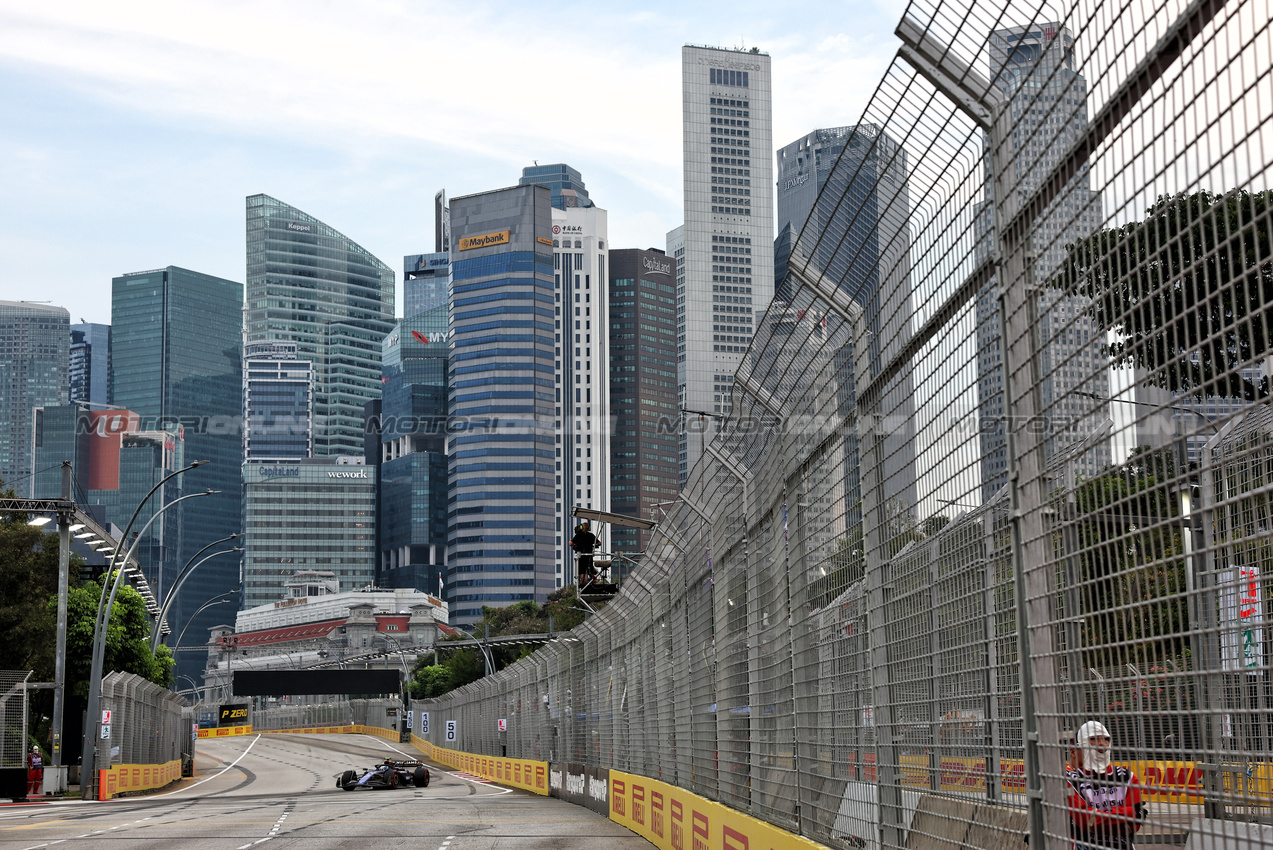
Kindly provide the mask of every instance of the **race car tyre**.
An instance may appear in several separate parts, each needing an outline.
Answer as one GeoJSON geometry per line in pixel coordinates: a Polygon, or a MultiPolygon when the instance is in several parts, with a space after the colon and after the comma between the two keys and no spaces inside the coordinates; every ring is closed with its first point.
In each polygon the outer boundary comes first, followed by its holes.
{"type": "Polygon", "coordinates": [[[396,770],[390,770],[389,773],[387,783],[387,787],[391,790],[397,789],[399,785],[399,778],[396,770]]]}
{"type": "Polygon", "coordinates": [[[428,787],[430,779],[429,771],[424,766],[419,766],[415,768],[413,776],[413,783],[415,787],[428,787]]]}
{"type": "Polygon", "coordinates": [[[352,791],[356,788],[358,779],[356,772],[352,770],[346,770],[341,776],[337,783],[337,785],[347,791],[352,791]]]}

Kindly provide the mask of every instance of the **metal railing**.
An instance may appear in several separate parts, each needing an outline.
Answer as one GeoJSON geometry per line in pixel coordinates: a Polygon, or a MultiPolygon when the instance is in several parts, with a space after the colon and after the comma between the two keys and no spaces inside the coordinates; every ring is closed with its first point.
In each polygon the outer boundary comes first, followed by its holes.
{"type": "Polygon", "coordinates": [[[667,781],[833,846],[917,847],[930,838],[976,847],[1031,836],[1030,847],[1071,846],[1070,739],[1086,720],[1100,720],[1114,734],[1114,761],[1136,769],[1149,810],[1140,823],[1112,817],[1107,829],[1141,830],[1142,841],[1183,844],[1188,834],[1209,831],[1269,844],[1242,821],[1273,809],[1273,695],[1268,636],[1273,427],[1267,366],[1273,319],[1272,87],[1269,6],[1249,0],[1136,4],[913,0],[897,30],[904,43],[827,178],[732,388],[731,412],[653,535],[644,560],[606,610],[511,667],[429,702],[431,742],[468,751],[610,767],[667,781]]]}

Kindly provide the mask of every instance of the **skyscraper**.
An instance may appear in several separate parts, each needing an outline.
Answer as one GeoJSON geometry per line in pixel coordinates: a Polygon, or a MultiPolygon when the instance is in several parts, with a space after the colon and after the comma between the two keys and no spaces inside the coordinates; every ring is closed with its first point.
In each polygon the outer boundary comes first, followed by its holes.
{"type": "MultiPolygon", "coordinates": [[[[779,149],[777,196],[779,236],[775,244],[776,264],[784,272],[793,249],[799,252],[804,276],[820,275],[825,282],[849,295],[860,307],[872,344],[869,360],[875,370],[910,339],[912,314],[909,217],[910,213],[907,159],[904,149],[876,125],[864,125],[819,129],[779,149]]],[[[909,508],[917,503],[913,434],[909,430],[914,419],[912,375],[906,370],[882,392],[881,411],[893,426],[884,442],[884,497],[909,508]]],[[[856,405],[853,340],[849,340],[838,350],[836,371],[841,415],[850,416],[856,405]]],[[[858,477],[856,437],[848,437],[845,479],[854,487],[858,477]]],[[[784,310],[793,293],[783,290],[775,296],[774,311],[784,310]]],[[[787,321],[775,312],[774,321],[787,321]]]]}
{"type": "Polygon", "coordinates": [[[0,397],[0,486],[13,488],[19,497],[29,497],[33,491],[32,440],[33,410],[39,406],[64,404],[68,396],[68,358],[69,312],[62,308],[24,302],[0,301],[0,397]]]}
{"type": "Polygon", "coordinates": [[[548,187],[552,192],[551,203],[554,208],[564,210],[573,207],[589,207],[593,206],[579,171],[562,162],[548,165],[535,165],[523,168],[522,176],[519,180],[519,185],[540,185],[548,187]]]}
{"type": "MultiPolygon", "coordinates": [[[[563,345],[554,282],[551,193],[546,187],[526,185],[457,198],[451,202],[452,258],[451,334],[452,380],[449,389],[447,598],[453,623],[471,623],[480,618],[482,605],[504,605],[523,600],[544,601],[555,586],[554,556],[555,464],[562,462],[560,436],[553,428],[563,405],[555,360],[562,358],[563,345]]],[[[582,347],[605,329],[589,325],[566,336],[578,336],[582,347]]]]}
{"type": "Polygon", "coordinates": [[[264,462],[243,464],[244,533],[246,553],[244,559],[244,609],[282,600],[286,586],[298,572],[317,570],[331,573],[341,592],[369,586],[375,580],[375,507],[377,482],[375,472],[360,456],[311,458],[275,463],[264,462]]]}
{"type": "Polygon", "coordinates": [[[74,402],[84,402],[95,405],[109,405],[110,333],[110,325],[91,323],[70,325],[71,341],[69,355],[69,401],[74,402]]]}
{"type": "MultiPolygon", "coordinates": [[[[1042,419],[1046,422],[1045,455],[1055,460],[1095,434],[1107,417],[1102,399],[1109,396],[1107,360],[1100,350],[1104,337],[1086,311],[1087,301],[1046,285],[1065,257],[1065,246],[1090,235],[1103,223],[1101,196],[1089,188],[1088,166],[1082,167],[1040,218],[1034,229],[1034,281],[1039,285],[1040,347],[1042,419]]],[[[993,31],[989,42],[991,76],[1014,116],[1012,144],[1019,199],[1030,196],[1087,128],[1086,81],[1075,69],[1074,38],[1060,23],[1040,23],[1030,28],[1012,27],[993,31]]],[[[987,501],[1007,480],[1006,436],[1003,427],[1005,386],[996,285],[990,284],[978,294],[976,306],[978,387],[981,453],[982,500],[987,501]]],[[[1110,462],[1109,442],[1101,441],[1073,459],[1075,473],[1089,476],[1110,462]]],[[[991,184],[988,177],[985,200],[977,210],[977,247],[983,257],[993,240],[993,208],[990,202],[991,184]]]]}
{"type": "Polygon", "coordinates": [[[245,462],[290,460],[311,457],[313,453],[313,414],[314,372],[312,363],[297,356],[297,344],[288,342],[255,342],[244,345],[244,401],[243,445],[245,462]]]}
{"type": "Polygon", "coordinates": [[[404,318],[411,318],[440,306],[445,307],[448,300],[448,289],[450,281],[450,252],[442,252],[404,256],[404,318]]]}
{"type": "MultiPolygon", "coordinates": [[[[162,578],[153,583],[165,591],[180,570],[203,546],[242,530],[241,458],[243,284],[171,266],[119,276],[112,281],[112,336],[111,397],[118,406],[138,413],[140,431],[153,432],[179,428],[187,461],[206,460],[212,463],[186,473],[155,495],[159,505],[171,500],[179,485],[187,492],[210,489],[220,492],[185,502],[164,514],[149,533],[163,536],[162,578]]],[[[240,588],[238,560],[223,556],[203,564],[185,584],[168,617],[175,632],[185,627],[194,611],[216,595],[240,588]]],[[[192,634],[205,636],[217,617],[215,611],[202,613],[190,627],[192,634]]],[[[178,673],[195,677],[203,671],[199,660],[178,656],[178,673]]]]}
{"type": "MultiPolygon", "coordinates": [[[[763,313],[773,295],[773,166],[770,57],[754,48],[748,51],[685,46],[683,50],[684,217],[684,310],[678,332],[678,379],[680,404],[689,410],[712,411],[717,376],[734,374],[755,332],[757,316],[763,313]]],[[[683,430],[680,449],[685,456],[681,480],[698,460],[701,444],[712,438],[688,439],[683,430]]]]}
{"type": "Polygon", "coordinates": [[[378,552],[377,584],[383,587],[408,587],[434,594],[439,593],[438,578],[445,568],[447,535],[447,461],[445,451],[449,347],[448,308],[445,302],[425,312],[403,319],[384,341],[382,358],[384,383],[375,453],[379,469],[378,552]]]}
{"type": "MultiPolygon", "coordinates": [[[[678,436],[668,425],[677,421],[676,351],[676,274],[674,260],[658,249],[623,249],[610,251],[609,312],[610,361],[609,366],[611,422],[611,510],[624,515],[652,518],[652,504],[674,499],[679,489],[678,436]]],[[[632,556],[643,551],[650,532],[615,526],[610,529],[612,550],[632,556]]]]}
{"type": "Polygon", "coordinates": [[[314,411],[314,455],[362,456],[364,446],[364,403],[379,397],[381,380],[380,342],[393,326],[395,276],[391,269],[352,240],[312,216],[266,195],[247,197],[247,265],[246,342],[284,341],[296,343],[298,356],[313,363],[315,372],[314,411]]]}
{"type": "MultiPolygon", "coordinates": [[[[572,509],[577,506],[604,511],[610,511],[609,342],[607,259],[607,211],[591,205],[555,207],[552,212],[555,296],[561,308],[567,337],[554,364],[562,389],[562,415],[553,418],[564,458],[557,475],[555,498],[556,587],[575,584],[577,567],[573,552],[567,545],[573,533],[572,509]]],[[[609,547],[608,531],[604,526],[597,530],[599,552],[609,547]]]]}

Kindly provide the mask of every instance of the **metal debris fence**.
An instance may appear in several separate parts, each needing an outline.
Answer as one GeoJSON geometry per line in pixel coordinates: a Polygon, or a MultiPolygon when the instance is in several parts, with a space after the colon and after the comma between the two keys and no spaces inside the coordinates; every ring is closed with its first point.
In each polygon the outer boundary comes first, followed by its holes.
{"type": "Polygon", "coordinates": [[[103,737],[98,723],[97,764],[102,770],[113,764],[158,765],[180,759],[191,752],[191,727],[189,718],[183,720],[184,701],[171,691],[133,674],[114,672],[103,678],[102,685],[101,706],[103,711],[110,711],[110,738],[103,737]]]}
{"type": "Polygon", "coordinates": [[[26,768],[28,748],[27,726],[28,710],[28,693],[26,687],[31,671],[0,670],[0,737],[0,768],[26,768]]]}
{"type": "Polygon", "coordinates": [[[499,673],[426,704],[431,742],[472,752],[610,767],[667,781],[835,847],[1005,846],[1070,847],[1066,742],[1086,719],[1101,719],[1113,732],[1115,761],[1135,767],[1150,802],[1140,840],[1183,844],[1187,836],[1226,829],[1231,839],[1273,812],[1273,695],[1268,642],[1273,416],[1269,406],[1273,289],[1269,180],[1273,151],[1273,43],[1268,0],[1034,3],[999,0],[913,0],[897,30],[904,43],[826,181],[733,386],[730,411],[617,598],[582,626],[499,673]]]}

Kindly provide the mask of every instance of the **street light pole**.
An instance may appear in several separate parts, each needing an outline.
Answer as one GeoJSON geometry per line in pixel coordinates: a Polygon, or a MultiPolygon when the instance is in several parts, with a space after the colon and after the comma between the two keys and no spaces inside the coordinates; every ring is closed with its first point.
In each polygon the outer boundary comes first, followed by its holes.
{"type": "Polygon", "coordinates": [[[222,599],[219,597],[237,594],[238,590],[227,592],[214,597],[199,608],[192,615],[183,628],[173,646],[174,653],[179,647],[186,631],[197,615],[207,608],[220,604],[232,602],[234,600],[228,599],[222,599]]]}
{"type": "MultiPolygon", "coordinates": [[[[95,736],[104,663],[106,636],[109,615],[124,574],[122,566],[112,581],[111,574],[119,558],[120,550],[142,506],[161,485],[171,478],[207,462],[197,461],[187,467],[171,474],[156,484],[138,506],[116,547],[107,571],[99,602],[98,617],[95,625],[93,653],[84,728],[81,776],[81,788],[86,799],[96,785],[93,774],[96,766],[96,750],[97,742],[95,736]],[[111,583],[109,599],[106,592],[105,582],[111,583]]],[[[212,494],[219,491],[208,490],[175,499],[162,507],[150,518],[134,540],[122,563],[127,565],[146,530],[167,509],[187,499],[212,494]]]]}
{"type": "MultiPolygon", "coordinates": [[[[230,549],[212,553],[192,565],[188,562],[169,592],[168,596],[155,619],[155,624],[152,630],[150,647],[152,654],[156,651],[161,636],[160,627],[169,609],[176,598],[178,592],[186,580],[198,566],[216,556],[244,551],[243,547],[234,547],[230,549]]],[[[208,548],[214,544],[210,544],[199,551],[200,553],[208,548]]],[[[235,534],[225,540],[239,536],[235,534]]]]}
{"type": "MultiPolygon", "coordinates": [[[[66,645],[70,547],[70,527],[73,516],[69,513],[59,513],[57,518],[59,538],[58,578],[56,624],[55,664],[51,750],[52,766],[56,768],[62,765],[62,739],[65,697],[66,645]]],[[[61,499],[69,503],[71,498],[72,478],[72,469],[70,461],[62,461],[61,499]]]]}

